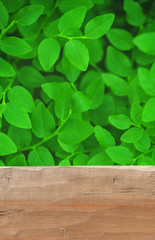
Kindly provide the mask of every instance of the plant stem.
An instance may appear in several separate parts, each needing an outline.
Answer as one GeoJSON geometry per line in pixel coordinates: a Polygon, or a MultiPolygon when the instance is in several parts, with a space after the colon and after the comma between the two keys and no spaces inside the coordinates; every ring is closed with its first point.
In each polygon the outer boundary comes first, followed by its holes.
{"type": "Polygon", "coordinates": [[[13,20],[7,27],[2,30],[0,36],[0,41],[3,37],[11,27],[15,24],[15,20],[13,20]]]}
{"type": "Polygon", "coordinates": [[[90,65],[98,72],[101,74],[103,73],[103,70],[94,63],[91,61],[90,60],[90,65]]]}
{"type": "Polygon", "coordinates": [[[153,149],[150,149],[147,151],[139,155],[135,158],[134,157],[132,164],[131,162],[131,166],[134,165],[134,164],[138,159],[146,154],[151,152],[155,150],[155,148],[151,148],[153,149]]]}
{"type": "Polygon", "coordinates": [[[64,125],[68,120],[70,117],[72,113],[72,110],[70,109],[67,117],[65,118],[67,119],[62,120],[62,121],[57,129],[49,136],[44,138],[44,139],[37,143],[30,146],[19,149],[19,153],[20,152],[31,150],[36,148],[37,147],[38,147],[47,142],[53,138],[57,135],[58,135],[59,132],[64,125]]]}
{"type": "Polygon", "coordinates": [[[2,94],[3,96],[2,101],[2,105],[5,105],[5,101],[7,92],[10,90],[13,83],[15,79],[14,77],[9,83],[7,87],[5,89],[2,94]]]}
{"type": "Polygon", "coordinates": [[[76,93],[78,91],[74,83],[73,82],[71,83],[70,84],[75,91],[76,93]]]}
{"type": "Polygon", "coordinates": [[[58,37],[64,38],[69,40],[78,39],[87,39],[87,37],[85,36],[78,36],[72,37],[66,36],[61,33],[55,36],[58,37]]]}
{"type": "Polygon", "coordinates": [[[84,153],[88,153],[93,152],[93,151],[99,149],[97,148],[91,148],[93,149],[88,149],[81,151],[72,153],[72,154],[65,158],[69,159],[74,156],[80,154],[84,153]]]}
{"type": "Polygon", "coordinates": [[[42,30],[49,19],[51,17],[58,6],[59,2],[59,0],[57,0],[54,6],[50,12],[49,12],[40,26],[38,30],[34,36],[33,40],[34,39],[35,40],[39,35],[42,30]]]}

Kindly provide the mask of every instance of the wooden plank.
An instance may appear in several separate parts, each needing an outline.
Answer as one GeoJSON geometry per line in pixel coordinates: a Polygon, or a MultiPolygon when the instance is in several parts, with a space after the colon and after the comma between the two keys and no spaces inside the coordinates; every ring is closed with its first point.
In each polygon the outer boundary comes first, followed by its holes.
{"type": "Polygon", "coordinates": [[[151,166],[131,166],[133,167],[123,166],[114,167],[106,166],[101,167],[16,167],[0,168],[0,240],[96,240],[155,240],[155,167],[151,166]]]}

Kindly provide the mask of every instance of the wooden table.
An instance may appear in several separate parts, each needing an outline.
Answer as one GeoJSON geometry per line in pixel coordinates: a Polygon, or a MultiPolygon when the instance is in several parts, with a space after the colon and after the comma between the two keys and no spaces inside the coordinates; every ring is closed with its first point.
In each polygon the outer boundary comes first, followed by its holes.
{"type": "Polygon", "coordinates": [[[134,166],[130,167],[126,166],[104,166],[102,167],[9,167],[0,168],[0,240],[96,240],[155,240],[155,166],[134,166]]]}

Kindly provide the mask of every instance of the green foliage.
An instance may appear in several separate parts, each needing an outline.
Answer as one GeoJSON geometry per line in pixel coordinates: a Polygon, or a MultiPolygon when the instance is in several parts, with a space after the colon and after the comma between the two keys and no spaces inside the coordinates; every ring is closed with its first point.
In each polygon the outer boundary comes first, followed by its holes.
{"type": "Polygon", "coordinates": [[[49,71],[51,68],[55,63],[59,57],[60,51],[60,46],[57,40],[53,39],[44,39],[40,44],[38,48],[38,57],[41,65],[45,71],[49,71]]]}
{"type": "Polygon", "coordinates": [[[77,68],[82,71],[86,71],[88,67],[89,59],[89,54],[88,50],[84,44],[78,40],[71,40],[67,42],[65,46],[65,54],[68,59],[72,65],[76,67],[77,68]]]}
{"type": "Polygon", "coordinates": [[[43,12],[44,8],[44,6],[42,5],[29,5],[31,6],[27,6],[19,10],[15,16],[15,22],[20,25],[25,26],[31,25],[32,24],[37,21],[37,20],[43,12]]]}
{"type": "Polygon", "coordinates": [[[152,0],[126,0],[120,1],[106,0],[0,0],[0,131],[0,166],[84,166],[107,165],[155,165],[155,160],[155,37],[154,4],[152,0]]]}

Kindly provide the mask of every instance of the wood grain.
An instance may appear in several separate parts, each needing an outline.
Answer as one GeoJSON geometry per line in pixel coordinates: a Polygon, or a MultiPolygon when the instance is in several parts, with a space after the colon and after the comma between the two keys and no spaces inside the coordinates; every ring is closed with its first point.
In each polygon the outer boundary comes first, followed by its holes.
{"type": "Polygon", "coordinates": [[[105,167],[16,167],[0,168],[0,240],[96,240],[155,240],[155,167],[139,166],[128,167],[124,166],[114,167],[107,166],[105,167]]]}

